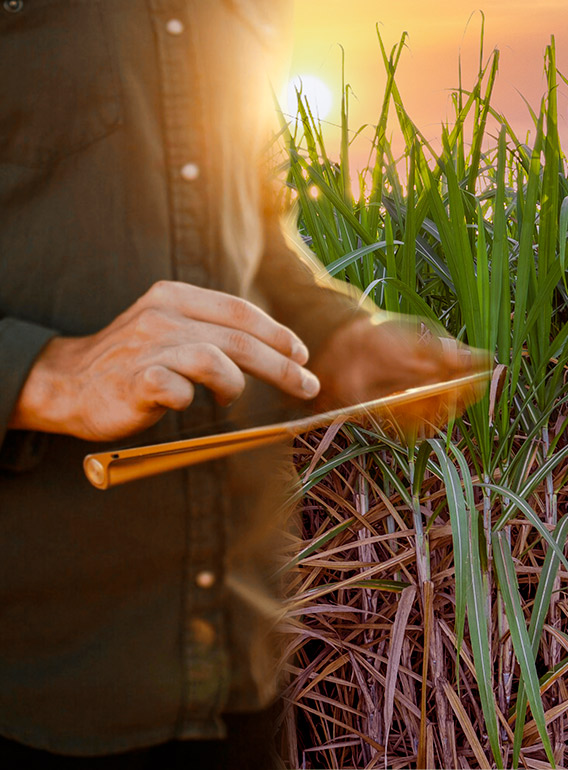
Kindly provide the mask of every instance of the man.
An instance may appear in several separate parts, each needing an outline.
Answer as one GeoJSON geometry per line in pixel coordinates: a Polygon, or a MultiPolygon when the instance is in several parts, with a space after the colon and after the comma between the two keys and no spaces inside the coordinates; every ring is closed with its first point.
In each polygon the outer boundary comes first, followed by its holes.
{"type": "Polygon", "coordinates": [[[63,758],[105,757],[105,768],[127,751],[126,761],[173,767],[175,760],[141,749],[180,740],[206,753],[193,755],[197,766],[239,766],[239,759],[219,748],[228,728],[232,742],[246,731],[247,717],[229,716],[263,709],[274,695],[270,666],[262,648],[263,614],[239,587],[245,574],[255,584],[255,547],[245,547],[255,517],[249,515],[273,483],[251,466],[251,458],[178,472],[101,493],[89,487],[80,469],[83,455],[140,433],[137,440],[154,443],[183,430],[199,431],[227,415],[227,405],[240,397],[241,411],[275,409],[280,391],[297,399],[312,400],[322,386],[329,399],[355,400],[441,377],[452,365],[438,345],[422,346],[387,323],[373,327],[367,313],[335,286],[318,286],[312,273],[286,245],[258,168],[271,110],[266,82],[271,54],[278,56],[289,3],[271,0],[5,0],[0,7],[0,360],[2,369],[0,507],[2,582],[0,653],[0,730],[3,756],[46,764],[48,751],[61,765],[88,766],[104,760],[63,758]]]}

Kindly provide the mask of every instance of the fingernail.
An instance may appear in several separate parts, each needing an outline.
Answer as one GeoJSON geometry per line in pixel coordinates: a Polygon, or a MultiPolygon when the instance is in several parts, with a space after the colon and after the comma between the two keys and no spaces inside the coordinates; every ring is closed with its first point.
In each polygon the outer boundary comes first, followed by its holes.
{"type": "Polygon", "coordinates": [[[316,396],[320,389],[320,383],[317,377],[308,371],[304,371],[302,375],[302,388],[304,392],[307,396],[311,398],[316,396]]]}
{"type": "Polygon", "coordinates": [[[292,347],[291,356],[295,361],[301,365],[305,364],[309,358],[309,353],[308,349],[300,340],[293,342],[292,347]]]}

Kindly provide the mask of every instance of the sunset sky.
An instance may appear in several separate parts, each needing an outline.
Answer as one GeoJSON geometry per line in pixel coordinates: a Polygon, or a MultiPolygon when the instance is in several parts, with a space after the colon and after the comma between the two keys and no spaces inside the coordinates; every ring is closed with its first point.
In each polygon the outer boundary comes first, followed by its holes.
{"type": "MultiPolygon", "coordinates": [[[[403,30],[408,32],[407,48],[402,55],[397,81],[408,111],[425,134],[433,140],[440,135],[440,124],[451,109],[449,90],[458,83],[458,54],[461,47],[464,87],[473,84],[478,63],[481,17],[478,11],[470,20],[470,15],[482,7],[485,14],[485,60],[495,46],[501,50],[501,62],[493,105],[503,112],[523,140],[531,126],[531,118],[520,94],[537,110],[545,88],[543,69],[543,55],[552,33],[556,39],[558,69],[568,77],[568,0],[486,0],[481,7],[467,0],[388,0],[296,0],[295,47],[291,74],[313,75],[322,80],[333,94],[334,100],[327,122],[338,123],[341,82],[341,55],[338,43],[345,48],[346,78],[356,93],[351,105],[351,128],[358,128],[362,123],[376,121],[382,100],[385,78],[375,27],[379,23],[385,43],[389,49],[397,43],[403,30]]],[[[568,87],[563,83],[559,93],[559,125],[564,147],[568,146],[568,87]]],[[[328,141],[334,145],[336,132],[331,125],[328,130],[328,141]]]]}

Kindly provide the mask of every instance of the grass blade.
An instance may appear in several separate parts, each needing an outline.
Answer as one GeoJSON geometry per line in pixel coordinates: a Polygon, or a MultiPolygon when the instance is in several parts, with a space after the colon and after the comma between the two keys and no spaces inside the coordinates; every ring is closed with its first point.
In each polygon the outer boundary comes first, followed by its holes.
{"type": "Polygon", "coordinates": [[[544,710],[540,694],[540,688],[531,643],[524,619],[514,565],[509,545],[504,532],[495,532],[493,539],[493,550],[494,560],[500,591],[502,596],[509,625],[513,646],[520,668],[532,714],[547,756],[552,766],[555,767],[555,760],[547,731],[544,710]]]}

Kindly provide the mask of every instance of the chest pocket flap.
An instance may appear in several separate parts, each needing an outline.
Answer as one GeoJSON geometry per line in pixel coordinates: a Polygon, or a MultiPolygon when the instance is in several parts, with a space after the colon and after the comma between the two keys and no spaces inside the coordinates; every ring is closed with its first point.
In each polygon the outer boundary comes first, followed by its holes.
{"type": "Polygon", "coordinates": [[[106,135],[120,123],[120,92],[117,72],[100,0],[0,0],[0,162],[32,166],[41,166],[53,163],[106,135]]]}

